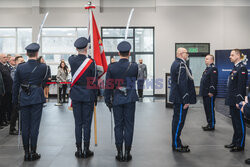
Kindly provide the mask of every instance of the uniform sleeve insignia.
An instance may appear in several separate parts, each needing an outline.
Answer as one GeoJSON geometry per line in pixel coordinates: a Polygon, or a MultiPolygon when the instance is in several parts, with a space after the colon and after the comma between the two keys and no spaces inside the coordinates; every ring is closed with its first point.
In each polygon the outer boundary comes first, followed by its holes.
{"type": "Polygon", "coordinates": [[[218,73],[215,71],[213,71],[213,73],[218,73]]]}
{"type": "Polygon", "coordinates": [[[242,72],[242,74],[246,74],[246,72],[242,72]]]}

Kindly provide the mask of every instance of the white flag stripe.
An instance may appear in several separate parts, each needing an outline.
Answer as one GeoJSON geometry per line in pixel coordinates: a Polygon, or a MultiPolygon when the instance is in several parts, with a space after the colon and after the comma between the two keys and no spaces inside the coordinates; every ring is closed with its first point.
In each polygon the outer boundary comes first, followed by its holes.
{"type": "Polygon", "coordinates": [[[82,70],[87,64],[91,59],[90,58],[86,58],[79,68],[77,70],[72,78],[72,83],[73,83],[82,70]]]}

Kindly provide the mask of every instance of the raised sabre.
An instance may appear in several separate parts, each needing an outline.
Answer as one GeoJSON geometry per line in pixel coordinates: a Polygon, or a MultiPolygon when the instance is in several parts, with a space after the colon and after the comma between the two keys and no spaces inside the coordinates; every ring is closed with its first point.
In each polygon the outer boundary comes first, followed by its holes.
{"type": "Polygon", "coordinates": [[[48,11],[45,15],[45,16],[42,23],[40,27],[39,33],[37,39],[37,43],[39,44],[41,34],[43,26],[46,20],[49,13],[48,11]]]}

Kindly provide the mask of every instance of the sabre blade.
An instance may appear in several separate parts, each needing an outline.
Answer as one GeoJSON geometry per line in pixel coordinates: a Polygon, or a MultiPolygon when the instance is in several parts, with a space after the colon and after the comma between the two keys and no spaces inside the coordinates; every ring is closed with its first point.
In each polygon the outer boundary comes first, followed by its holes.
{"type": "Polygon", "coordinates": [[[132,8],[130,13],[126,27],[125,36],[125,40],[127,40],[128,32],[129,26],[131,19],[132,16],[134,11],[134,8],[132,8]]]}
{"type": "Polygon", "coordinates": [[[41,34],[43,26],[46,20],[49,13],[48,11],[45,15],[45,16],[40,27],[39,33],[37,39],[37,43],[39,44],[41,34]]]}

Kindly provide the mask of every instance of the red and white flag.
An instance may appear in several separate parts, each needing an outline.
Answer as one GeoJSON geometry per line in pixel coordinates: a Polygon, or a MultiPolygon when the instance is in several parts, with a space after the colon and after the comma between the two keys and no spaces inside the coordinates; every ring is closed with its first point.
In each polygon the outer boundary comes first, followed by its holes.
{"type": "Polygon", "coordinates": [[[91,22],[88,27],[93,29],[89,32],[90,36],[92,46],[91,46],[93,58],[94,58],[97,68],[98,75],[97,73],[98,78],[99,78],[106,73],[108,67],[106,58],[104,50],[103,45],[98,29],[95,18],[92,10],[90,16],[91,22]],[[90,25],[91,24],[92,22],[92,25],[90,25]]]}

